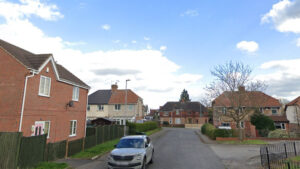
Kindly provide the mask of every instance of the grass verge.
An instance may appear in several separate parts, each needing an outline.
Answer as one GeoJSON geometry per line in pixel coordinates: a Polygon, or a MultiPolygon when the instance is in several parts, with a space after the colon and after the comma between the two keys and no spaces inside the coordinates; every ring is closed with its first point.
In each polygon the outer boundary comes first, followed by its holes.
{"type": "Polygon", "coordinates": [[[146,132],[146,135],[149,136],[162,130],[162,128],[156,128],[158,129],[151,130],[146,132]]]}
{"type": "Polygon", "coordinates": [[[43,162],[39,163],[36,167],[35,165],[35,169],[64,169],[68,167],[68,164],[66,163],[62,163],[46,162],[43,162]]]}
{"type": "Polygon", "coordinates": [[[239,145],[237,144],[248,145],[256,145],[269,144],[265,141],[261,140],[246,140],[242,141],[217,141],[218,143],[223,144],[232,144],[239,145]]]}
{"type": "Polygon", "coordinates": [[[289,158],[289,160],[296,162],[300,162],[300,156],[296,156],[296,157],[289,158]]]}

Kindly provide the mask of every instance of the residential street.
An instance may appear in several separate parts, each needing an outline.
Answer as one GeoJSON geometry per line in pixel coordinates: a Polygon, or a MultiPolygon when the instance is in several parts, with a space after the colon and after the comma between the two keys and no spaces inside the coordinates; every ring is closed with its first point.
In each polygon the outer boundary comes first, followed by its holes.
{"type": "MultiPolygon", "coordinates": [[[[154,163],[147,166],[148,169],[187,169],[220,169],[224,168],[224,166],[216,154],[212,150],[208,145],[204,144],[200,141],[198,136],[195,134],[195,130],[191,129],[177,128],[164,128],[162,131],[151,136],[151,138],[154,144],[155,148],[154,163]]],[[[103,157],[85,164],[76,168],[83,169],[106,169],[106,156],[103,157]]]]}

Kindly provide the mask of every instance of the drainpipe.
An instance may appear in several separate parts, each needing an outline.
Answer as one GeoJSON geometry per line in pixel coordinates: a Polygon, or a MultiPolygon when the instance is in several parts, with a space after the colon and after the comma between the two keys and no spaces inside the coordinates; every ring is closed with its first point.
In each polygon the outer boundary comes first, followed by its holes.
{"type": "Polygon", "coordinates": [[[31,71],[32,74],[31,75],[27,75],[25,78],[25,81],[24,90],[22,103],[21,112],[19,127],[19,132],[21,132],[22,127],[22,123],[23,119],[24,109],[26,97],[27,83],[28,79],[34,76],[35,75],[34,72],[31,71]]]}
{"type": "Polygon", "coordinates": [[[87,114],[88,100],[88,95],[89,91],[88,89],[87,96],[87,102],[86,111],[85,124],[85,128],[84,137],[86,137],[86,133],[87,123],[87,114]]]}

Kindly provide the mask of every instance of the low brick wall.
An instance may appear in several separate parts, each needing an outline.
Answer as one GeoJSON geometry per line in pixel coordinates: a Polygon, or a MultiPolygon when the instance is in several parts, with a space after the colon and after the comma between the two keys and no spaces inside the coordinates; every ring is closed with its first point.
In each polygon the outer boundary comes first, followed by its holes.
{"type": "MultiPolygon", "coordinates": [[[[292,141],[299,140],[300,142],[300,138],[269,138],[261,137],[257,137],[255,138],[244,138],[244,140],[259,140],[274,141],[278,141],[283,140],[292,141]]],[[[216,141],[237,141],[240,139],[237,137],[218,137],[217,136],[216,141]]]]}
{"type": "Polygon", "coordinates": [[[185,128],[196,128],[201,129],[202,125],[203,124],[185,124],[185,128]]]}

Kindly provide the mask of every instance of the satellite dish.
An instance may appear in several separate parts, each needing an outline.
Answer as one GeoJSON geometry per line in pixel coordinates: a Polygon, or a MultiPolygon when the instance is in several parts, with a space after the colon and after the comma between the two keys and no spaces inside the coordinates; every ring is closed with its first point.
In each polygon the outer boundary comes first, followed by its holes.
{"type": "Polygon", "coordinates": [[[74,103],[73,101],[69,101],[68,105],[70,106],[68,107],[73,107],[74,103]]]}

